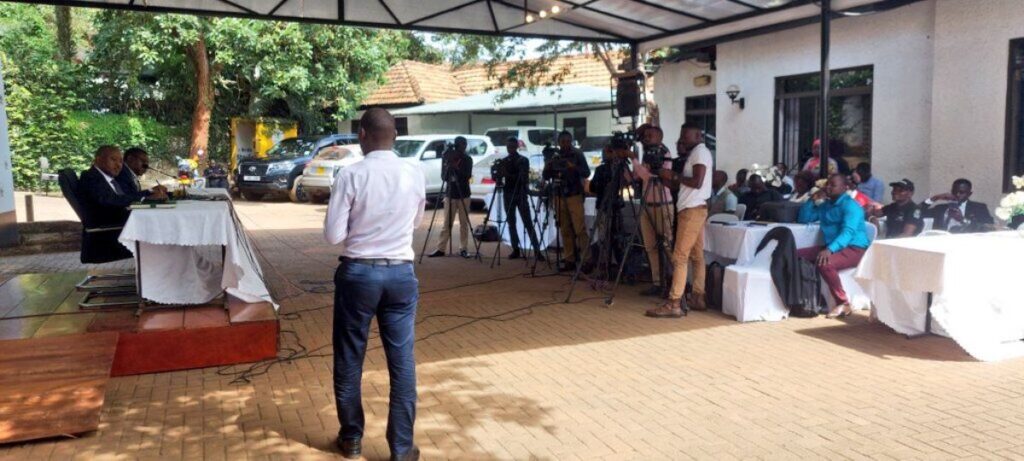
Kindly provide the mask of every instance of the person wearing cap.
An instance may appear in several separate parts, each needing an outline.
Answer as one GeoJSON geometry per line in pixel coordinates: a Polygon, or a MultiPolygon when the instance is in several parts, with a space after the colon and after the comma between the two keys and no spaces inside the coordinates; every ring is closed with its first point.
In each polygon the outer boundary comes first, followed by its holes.
{"type": "Polygon", "coordinates": [[[893,202],[874,211],[874,218],[884,216],[886,220],[885,238],[911,237],[918,235],[922,230],[924,224],[920,207],[912,201],[915,188],[914,183],[906,178],[889,184],[892,188],[891,195],[893,202]]]}

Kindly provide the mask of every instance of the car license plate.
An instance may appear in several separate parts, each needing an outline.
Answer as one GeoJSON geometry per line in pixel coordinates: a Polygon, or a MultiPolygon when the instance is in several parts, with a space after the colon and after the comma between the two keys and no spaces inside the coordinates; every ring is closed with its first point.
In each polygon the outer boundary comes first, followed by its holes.
{"type": "Polygon", "coordinates": [[[319,175],[324,175],[324,168],[322,167],[317,167],[316,170],[316,174],[319,175]]]}
{"type": "Polygon", "coordinates": [[[262,177],[258,176],[243,176],[243,180],[246,181],[260,181],[262,177]]]}

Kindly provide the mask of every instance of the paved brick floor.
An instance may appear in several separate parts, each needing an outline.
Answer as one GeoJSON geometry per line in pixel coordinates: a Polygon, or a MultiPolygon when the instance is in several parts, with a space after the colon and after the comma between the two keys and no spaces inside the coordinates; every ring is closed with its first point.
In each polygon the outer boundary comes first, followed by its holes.
{"type": "MultiPolygon", "coordinates": [[[[576,304],[548,303],[565,297],[567,277],[524,278],[524,265],[506,263],[493,270],[472,260],[428,259],[416,269],[423,285],[417,348],[420,403],[415,437],[426,459],[792,459],[796,458],[889,459],[1024,458],[1024,361],[978,364],[948,339],[933,337],[909,341],[859,315],[843,321],[822,319],[740,324],[717,313],[695,313],[682,320],[652,320],[641,315],[652,301],[635,295],[636,287],[624,287],[610,308],[586,288],[577,289],[576,304]],[[459,289],[457,285],[504,278],[459,289]]],[[[269,265],[265,269],[287,315],[283,321],[285,347],[310,351],[313,357],[275,365],[239,385],[230,373],[244,368],[198,370],[113,379],[99,431],[75,440],[56,440],[0,448],[0,459],[150,459],[337,458],[331,446],[338,427],[332,395],[329,349],[330,293],[335,254],[319,237],[325,206],[240,202],[238,207],[269,265]]],[[[372,341],[365,368],[364,395],[368,421],[364,452],[367,459],[386,459],[387,372],[379,342],[372,341]]],[[[0,261],[0,275],[74,266],[75,254],[0,261]]]]}

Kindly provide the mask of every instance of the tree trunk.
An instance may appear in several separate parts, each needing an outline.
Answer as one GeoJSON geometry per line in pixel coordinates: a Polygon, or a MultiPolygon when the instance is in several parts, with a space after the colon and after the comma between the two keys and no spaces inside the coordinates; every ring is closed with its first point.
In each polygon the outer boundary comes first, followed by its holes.
{"type": "Polygon", "coordinates": [[[197,41],[187,49],[187,54],[195,72],[196,90],[196,101],[192,117],[189,153],[190,158],[199,162],[203,155],[203,161],[209,157],[208,149],[209,133],[214,96],[208,55],[204,36],[200,35],[197,41]]]}
{"type": "Polygon", "coordinates": [[[72,23],[70,7],[66,6],[55,6],[55,13],[56,36],[58,48],[59,57],[62,61],[69,62],[74,58],[74,46],[72,38],[72,23]]]}

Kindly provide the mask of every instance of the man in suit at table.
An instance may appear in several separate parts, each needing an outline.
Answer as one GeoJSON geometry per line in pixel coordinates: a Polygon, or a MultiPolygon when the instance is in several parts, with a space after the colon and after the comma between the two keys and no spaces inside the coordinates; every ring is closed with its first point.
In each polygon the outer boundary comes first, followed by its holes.
{"type": "MultiPolygon", "coordinates": [[[[126,191],[117,179],[124,167],[121,151],[115,146],[106,145],[100,147],[95,153],[92,167],[81,174],[79,179],[77,194],[84,213],[83,220],[88,227],[95,228],[122,227],[129,217],[129,206],[134,202],[143,200],[142,194],[126,191]]],[[[111,231],[83,235],[83,246],[88,247],[84,250],[97,258],[114,261],[131,255],[117,240],[119,232],[111,231]]],[[[159,200],[168,198],[164,190],[155,190],[146,200],[159,200]]]]}
{"type": "Polygon", "coordinates": [[[123,167],[116,179],[124,191],[129,195],[138,195],[144,197],[148,197],[156,191],[161,190],[166,193],[167,189],[159,184],[151,189],[143,189],[139,178],[149,170],[148,158],[148,154],[144,149],[137,147],[132,147],[123,152],[123,167]]]}
{"type": "Polygon", "coordinates": [[[934,219],[933,228],[948,231],[954,233],[963,233],[980,232],[990,229],[994,221],[985,204],[969,200],[972,194],[972,184],[968,179],[960,178],[954,181],[950,193],[937,194],[923,202],[922,209],[925,215],[934,219]]]}

